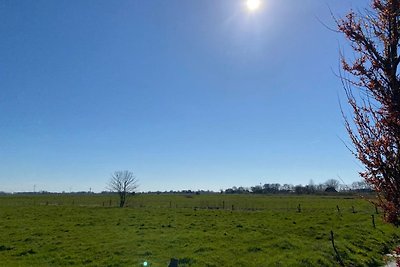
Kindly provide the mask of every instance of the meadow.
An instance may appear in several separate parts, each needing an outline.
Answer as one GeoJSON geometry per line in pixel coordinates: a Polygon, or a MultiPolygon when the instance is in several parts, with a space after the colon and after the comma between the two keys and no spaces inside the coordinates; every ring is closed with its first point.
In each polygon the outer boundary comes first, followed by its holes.
{"type": "Polygon", "coordinates": [[[381,221],[381,216],[369,202],[357,196],[314,196],[278,195],[274,196],[256,195],[135,195],[128,200],[128,208],[117,208],[117,197],[109,195],[14,195],[0,196],[0,266],[145,266],[167,266],[171,258],[177,258],[180,266],[338,266],[337,256],[332,246],[331,235],[333,230],[336,248],[345,266],[383,266],[384,254],[400,243],[400,233],[398,229],[381,221]],[[372,222],[373,217],[375,221],[375,228],[372,222]]]}

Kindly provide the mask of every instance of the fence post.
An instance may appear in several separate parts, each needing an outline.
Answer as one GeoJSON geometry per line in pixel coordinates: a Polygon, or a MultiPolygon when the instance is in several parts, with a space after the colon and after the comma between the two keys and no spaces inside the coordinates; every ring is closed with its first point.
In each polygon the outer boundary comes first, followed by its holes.
{"type": "Polygon", "coordinates": [[[374,228],[376,228],[374,216],[374,214],[371,215],[372,219],[372,224],[374,228]]]}
{"type": "Polygon", "coordinates": [[[337,205],[336,207],[339,215],[341,216],[341,211],[339,206],[337,205]]]}
{"type": "Polygon", "coordinates": [[[340,265],[341,266],[345,266],[336,247],[335,245],[334,238],[334,234],[332,230],[331,229],[330,235],[331,233],[331,242],[336,255],[338,261],[340,265]]]}

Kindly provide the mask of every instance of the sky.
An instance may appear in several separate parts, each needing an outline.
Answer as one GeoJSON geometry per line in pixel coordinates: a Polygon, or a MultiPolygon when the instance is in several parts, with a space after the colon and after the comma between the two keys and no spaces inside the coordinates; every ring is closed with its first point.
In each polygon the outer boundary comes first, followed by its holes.
{"type": "Polygon", "coordinates": [[[368,0],[263,0],[260,9],[251,12],[246,8],[244,0],[121,0],[117,1],[95,0],[0,0],[0,191],[104,191],[113,171],[131,170],[139,181],[139,191],[174,190],[218,190],[236,186],[251,186],[267,183],[296,184],[322,183],[329,179],[341,179],[346,183],[360,180],[358,173],[362,168],[343,143],[349,142],[344,126],[339,103],[346,105],[340,80],[337,76],[339,69],[339,50],[351,55],[343,36],[327,28],[336,26],[330,12],[340,17],[348,11],[368,7],[368,0]]]}

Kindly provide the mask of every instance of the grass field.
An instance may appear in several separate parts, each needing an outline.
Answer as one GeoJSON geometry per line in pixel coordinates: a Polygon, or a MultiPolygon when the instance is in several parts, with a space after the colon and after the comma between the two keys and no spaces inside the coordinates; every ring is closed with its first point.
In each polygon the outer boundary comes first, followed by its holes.
{"type": "Polygon", "coordinates": [[[382,266],[383,254],[388,253],[400,240],[399,230],[382,222],[380,215],[375,214],[375,208],[366,201],[357,197],[331,196],[268,196],[246,195],[137,195],[129,199],[128,208],[117,208],[117,197],[102,195],[41,195],[29,196],[13,195],[0,197],[0,266],[142,266],[146,260],[149,266],[167,266],[171,258],[179,259],[179,266],[338,266],[330,237],[330,231],[333,230],[337,249],[346,266],[382,266]],[[372,224],[373,213],[376,221],[376,229],[372,224]],[[300,203],[301,212],[297,209],[300,203]]]}

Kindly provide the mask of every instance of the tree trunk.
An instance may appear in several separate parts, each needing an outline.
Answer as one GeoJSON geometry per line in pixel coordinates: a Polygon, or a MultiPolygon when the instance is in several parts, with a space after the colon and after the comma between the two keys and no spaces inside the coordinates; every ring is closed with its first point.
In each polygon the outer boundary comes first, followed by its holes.
{"type": "Polygon", "coordinates": [[[126,193],[122,192],[120,194],[120,206],[121,208],[124,207],[126,199],[126,193]]]}

